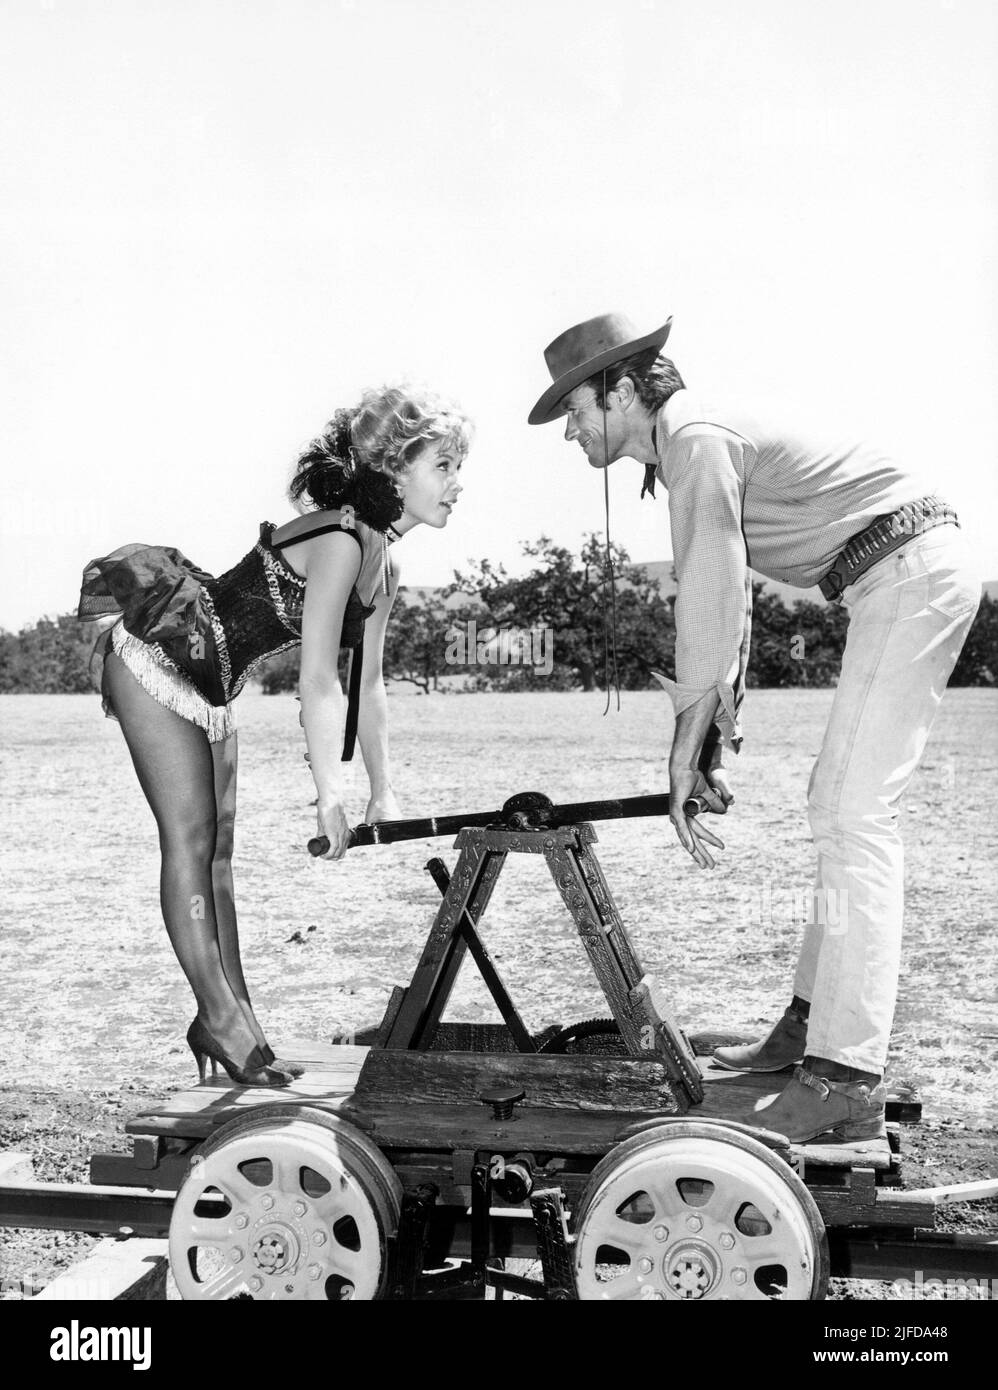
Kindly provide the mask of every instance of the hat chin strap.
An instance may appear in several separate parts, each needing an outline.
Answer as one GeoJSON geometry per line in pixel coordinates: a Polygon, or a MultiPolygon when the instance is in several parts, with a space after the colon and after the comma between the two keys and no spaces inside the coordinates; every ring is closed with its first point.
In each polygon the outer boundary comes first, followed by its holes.
{"type": "Polygon", "coordinates": [[[603,371],[602,413],[603,417],[604,487],[606,537],[606,572],[609,576],[611,607],[611,641],[608,637],[605,594],[606,576],[603,581],[602,610],[606,688],[606,705],[603,712],[605,718],[610,708],[610,672],[612,659],[613,680],[616,696],[618,713],[620,709],[620,689],[616,647],[617,643],[615,591],[615,577],[610,538],[609,513],[609,470],[606,367],[603,371]]]}

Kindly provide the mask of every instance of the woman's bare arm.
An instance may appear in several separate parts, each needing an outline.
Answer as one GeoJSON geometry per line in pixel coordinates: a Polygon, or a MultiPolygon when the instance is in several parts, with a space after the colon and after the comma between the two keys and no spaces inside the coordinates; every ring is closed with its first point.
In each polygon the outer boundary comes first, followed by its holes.
{"type": "Polygon", "coordinates": [[[366,822],[399,818],[400,814],[392,786],[390,769],[386,691],[383,676],[383,655],[388,620],[399,590],[400,572],[397,561],[393,556],[393,576],[388,594],[378,593],[375,605],[375,611],[366,622],[360,704],[358,718],[358,737],[370,783],[370,800],[365,817],[366,822]]]}
{"type": "Polygon", "coordinates": [[[331,840],[327,858],[339,858],[345,853],[348,828],[344,806],[344,780],[342,758],[345,712],[345,700],[337,671],[344,612],[360,571],[362,556],[354,536],[340,532],[332,532],[302,543],[301,567],[307,578],[303,611],[300,686],[301,706],[311,768],[317,791],[319,832],[331,840]]]}

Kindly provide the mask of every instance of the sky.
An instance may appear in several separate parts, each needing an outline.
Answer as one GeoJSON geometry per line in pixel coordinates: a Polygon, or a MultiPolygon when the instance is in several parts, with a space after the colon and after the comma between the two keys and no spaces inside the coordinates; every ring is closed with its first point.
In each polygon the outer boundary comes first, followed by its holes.
{"type": "MultiPolygon", "coordinates": [[[[996,326],[998,6],[982,0],[463,0],[2,0],[0,10],[0,430],[3,470],[0,624],[9,629],[75,607],[83,564],[127,541],[171,545],[218,573],[253,545],[259,521],[291,515],[284,491],[298,450],[365,386],[408,376],[458,398],[477,421],[461,502],[444,532],[420,527],[399,548],[407,583],[436,584],[484,556],[523,571],[520,543],[547,535],[570,547],[602,524],[602,480],[555,424],[532,429],[525,416],[548,383],[542,348],[567,327],[601,312],[625,311],[645,333],[673,316],[669,350],[691,388],[713,399],[779,406],[888,446],[956,504],[986,579],[998,578],[998,334],[996,326]]],[[[611,469],[611,533],[638,562],[670,556],[667,499],[638,503],[642,468],[625,459],[611,469]]]]}

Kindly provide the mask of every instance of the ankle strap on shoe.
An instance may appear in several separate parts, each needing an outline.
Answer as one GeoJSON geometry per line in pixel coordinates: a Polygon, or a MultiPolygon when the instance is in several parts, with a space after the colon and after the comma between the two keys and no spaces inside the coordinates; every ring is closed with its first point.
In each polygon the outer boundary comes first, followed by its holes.
{"type": "Polygon", "coordinates": [[[882,1082],[872,1087],[865,1082],[834,1082],[818,1076],[799,1065],[795,1070],[795,1077],[804,1085],[817,1091],[826,1102],[832,1092],[840,1094],[851,1100],[860,1101],[870,1106],[881,1105],[886,1101],[887,1089],[882,1082]]]}

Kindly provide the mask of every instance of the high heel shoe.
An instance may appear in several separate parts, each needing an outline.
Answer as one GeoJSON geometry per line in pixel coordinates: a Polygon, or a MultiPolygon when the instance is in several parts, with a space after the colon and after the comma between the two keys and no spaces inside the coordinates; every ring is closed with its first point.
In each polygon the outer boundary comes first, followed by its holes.
{"type": "Polygon", "coordinates": [[[229,1058],[197,1016],[188,1028],[186,1037],[198,1067],[200,1082],[205,1080],[206,1060],[211,1060],[213,1076],[217,1074],[217,1062],[221,1064],[230,1078],[239,1084],[250,1086],[281,1087],[288,1085],[291,1077],[282,1070],[272,1069],[264,1059],[263,1051],[256,1045],[249,1054],[243,1068],[229,1058]],[[256,1079],[261,1072],[265,1074],[266,1079],[256,1079]]]}
{"type": "Polygon", "coordinates": [[[259,1048],[266,1065],[286,1073],[294,1080],[305,1073],[305,1067],[276,1057],[269,1045],[264,1042],[259,1048]]]}

